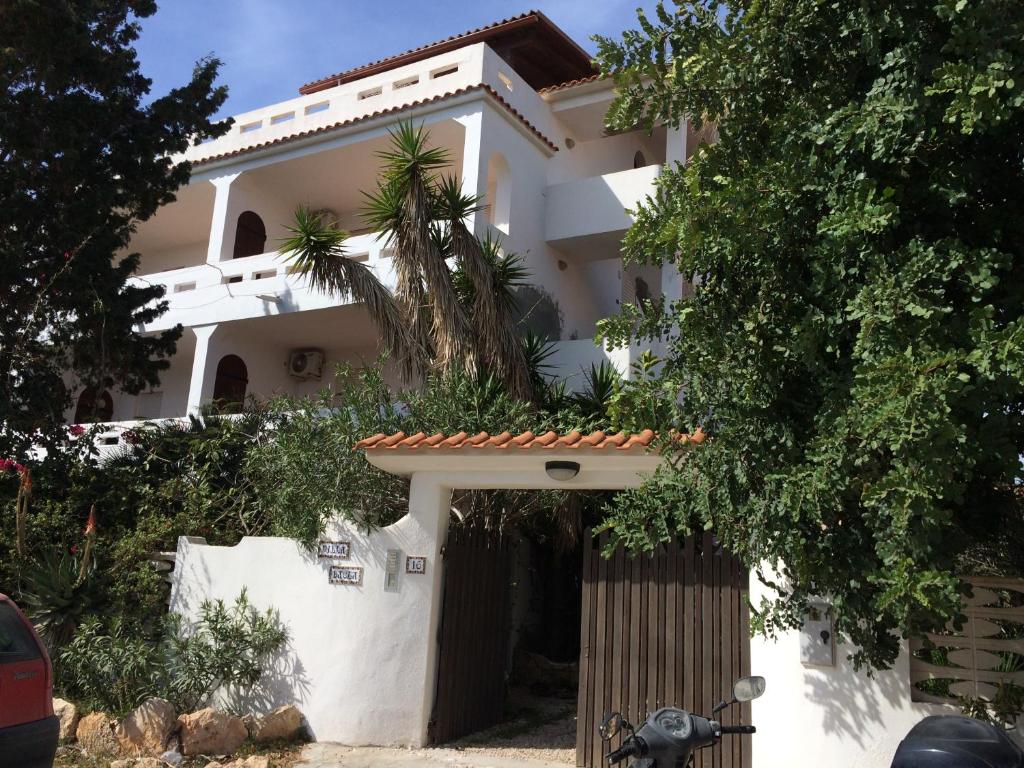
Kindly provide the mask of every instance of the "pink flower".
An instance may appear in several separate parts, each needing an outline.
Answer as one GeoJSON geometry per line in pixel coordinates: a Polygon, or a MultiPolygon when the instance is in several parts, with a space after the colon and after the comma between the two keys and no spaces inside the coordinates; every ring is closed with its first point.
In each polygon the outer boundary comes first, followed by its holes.
{"type": "Polygon", "coordinates": [[[69,427],[69,432],[72,436],[77,437],[83,435],[86,431],[85,427],[79,424],[74,424],[69,427]]]}
{"type": "Polygon", "coordinates": [[[121,434],[121,438],[127,443],[131,445],[137,445],[140,441],[140,434],[134,430],[126,430],[121,434]]]}
{"type": "Polygon", "coordinates": [[[78,546],[79,545],[75,544],[70,547],[70,553],[73,554],[77,554],[78,550],[78,546]]]}
{"type": "Polygon", "coordinates": [[[94,533],[96,528],[96,521],[95,510],[93,506],[90,511],[84,533],[87,536],[94,533]]]}

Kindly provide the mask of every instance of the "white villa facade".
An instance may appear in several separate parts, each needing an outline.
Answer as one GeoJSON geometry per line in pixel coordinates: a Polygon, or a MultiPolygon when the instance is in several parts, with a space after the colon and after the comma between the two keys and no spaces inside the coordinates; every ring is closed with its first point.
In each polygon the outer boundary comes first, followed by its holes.
{"type": "MultiPolygon", "coordinates": [[[[367,262],[387,284],[394,277],[382,233],[366,231],[361,220],[362,193],[376,187],[380,151],[400,120],[425,125],[433,144],[446,148],[465,190],[482,196],[486,207],[473,224],[479,235],[491,227],[506,251],[523,255],[533,287],[557,304],[558,322],[545,329],[556,342],[552,371],[577,387],[583,369],[606,358],[626,377],[639,349],[604,350],[593,342],[595,324],[641,290],[650,295],[678,295],[682,283],[673,269],[622,267],[619,241],[634,220],[629,212],[648,195],[665,163],[685,162],[697,143],[691,130],[659,130],[608,134],[602,121],[614,95],[611,81],[594,76],[588,55],[540,13],[531,12],[304,86],[300,97],[236,116],[230,134],[189,149],[185,156],[193,165],[192,179],[174,201],[140,226],[128,250],[143,254],[137,282],[165,286],[169,310],[141,331],[156,332],[181,324],[185,332],[158,388],[133,396],[117,392],[101,393],[100,422],[120,422],[183,416],[220,397],[312,394],[328,383],[336,363],[372,361],[378,353],[378,333],[363,307],[310,289],[302,275],[292,274],[278,247],[299,205],[330,212],[352,236],[346,245],[349,257],[367,262]]],[[[67,418],[89,411],[92,394],[86,391],[67,418]]]]}

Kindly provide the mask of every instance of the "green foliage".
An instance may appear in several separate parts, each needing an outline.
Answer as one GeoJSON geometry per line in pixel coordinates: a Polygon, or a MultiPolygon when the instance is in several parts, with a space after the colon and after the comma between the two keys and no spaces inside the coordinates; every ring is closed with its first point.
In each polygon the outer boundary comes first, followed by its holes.
{"type": "Polygon", "coordinates": [[[214,85],[220,62],[212,58],[199,61],[188,83],[154,99],[150,92],[151,81],[142,75],[133,45],[139,34],[139,21],[157,11],[153,0],[111,0],[107,2],[12,0],[0,5],[0,145],[4,161],[0,165],[0,390],[0,455],[25,456],[31,443],[55,447],[67,441],[61,422],[71,394],[80,384],[135,393],[158,382],[158,373],[166,368],[182,329],[143,335],[135,328],[158,317],[166,308],[161,287],[127,284],[139,265],[140,255],[122,253],[136,224],[151,217],[190,177],[190,165],[169,160],[195,142],[224,134],[231,124],[211,122],[226,97],[226,88],[214,85]]]}
{"type": "Polygon", "coordinates": [[[180,711],[191,711],[209,699],[215,691],[223,688],[228,695],[237,687],[244,690],[258,684],[275,657],[284,647],[288,636],[275,610],[258,611],[250,605],[244,590],[230,607],[220,600],[203,602],[196,625],[190,627],[178,616],[173,614],[167,618],[163,643],[133,633],[119,622],[106,632],[95,618],[86,620],[73,639],[56,660],[55,673],[58,689],[89,709],[123,715],[148,698],[155,696],[167,699],[180,711]]]}
{"type": "MultiPolygon", "coordinates": [[[[622,494],[606,520],[617,538],[642,549],[677,532],[710,528],[747,563],[778,568],[779,599],[759,606],[753,624],[762,631],[797,626],[811,596],[829,596],[840,636],[854,644],[856,663],[885,667],[897,657],[898,635],[942,627],[960,611],[959,570],[981,563],[1020,574],[1024,562],[1006,543],[1021,540],[1021,455],[1024,449],[1024,222],[1013,209],[1024,194],[1024,5],[1014,0],[824,3],[813,0],[707,2],[659,10],[619,40],[599,39],[598,61],[621,88],[607,119],[613,129],[680,123],[685,116],[718,142],[698,148],[686,167],[667,167],[624,242],[628,261],[675,265],[694,291],[668,306],[635,307],[601,325],[611,343],[667,334],[671,350],[661,370],[666,406],[673,390],[686,392],[672,425],[688,431],[702,425],[712,437],[639,490],[622,494]]],[[[630,396],[634,405],[647,395],[648,382],[630,396]]]]}
{"type": "Polygon", "coordinates": [[[83,617],[88,615],[96,603],[98,589],[95,560],[84,561],[75,553],[54,548],[46,551],[23,571],[23,583],[20,593],[20,605],[30,619],[52,655],[71,640],[83,617]]]}

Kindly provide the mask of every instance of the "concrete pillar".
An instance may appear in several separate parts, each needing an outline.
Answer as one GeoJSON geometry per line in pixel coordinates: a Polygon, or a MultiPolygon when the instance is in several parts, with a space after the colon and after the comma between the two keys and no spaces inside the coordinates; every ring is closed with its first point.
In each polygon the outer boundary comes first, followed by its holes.
{"type": "Polygon", "coordinates": [[[420,710],[421,745],[428,744],[428,727],[435,697],[439,646],[439,630],[443,592],[443,564],[441,551],[446,541],[449,522],[452,490],[430,473],[412,473],[409,497],[409,515],[437,545],[431,561],[437,565],[432,569],[428,626],[423,630],[425,656],[423,668],[425,673],[422,689],[423,695],[420,710]]]}
{"type": "Polygon", "coordinates": [[[211,182],[215,187],[216,192],[206,261],[210,264],[216,264],[225,259],[224,249],[229,227],[228,214],[230,185],[242,174],[234,173],[215,178],[211,182]]]}
{"type": "Polygon", "coordinates": [[[198,414],[202,405],[212,402],[216,371],[216,360],[209,360],[210,340],[217,328],[218,324],[192,327],[192,331],[196,337],[196,343],[187,403],[187,413],[191,415],[198,414]]]}
{"type": "MultiPolygon", "coordinates": [[[[482,130],[483,114],[481,109],[456,119],[464,128],[464,138],[462,172],[462,188],[464,193],[468,195],[484,195],[486,191],[487,177],[486,158],[482,157],[482,130]]],[[[487,217],[473,215],[467,222],[468,229],[482,236],[483,230],[477,227],[477,222],[485,222],[487,217]]]]}
{"type": "Polygon", "coordinates": [[[684,119],[680,124],[678,128],[668,128],[667,133],[666,156],[666,166],[671,167],[676,163],[686,165],[687,149],[687,145],[688,119],[684,119]]]}

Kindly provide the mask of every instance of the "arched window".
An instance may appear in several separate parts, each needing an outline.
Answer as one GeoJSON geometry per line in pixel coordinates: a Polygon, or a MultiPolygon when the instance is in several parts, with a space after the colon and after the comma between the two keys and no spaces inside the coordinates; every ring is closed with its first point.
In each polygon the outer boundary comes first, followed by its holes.
{"type": "Polygon", "coordinates": [[[504,234],[509,234],[510,220],[510,209],[511,183],[508,163],[503,155],[499,153],[493,153],[488,161],[487,202],[489,206],[489,222],[504,234]]]}
{"type": "Polygon", "coordinates": [[[214,403],[223,409],[230,410],[235,410],[241,407],[244,402],[248,381],[247,368],[243,360],[236,355],[228,354],[220,360],[217,367],[213,395],[214,403]]]}
{"type": "Polygon", "coordinates": [[[234,243],[233,258],[239,258],[257,255],[264,253],[266,238],[266,230],[262,219],[255,213],[251,211],[245,211],[238,216],[234,243]]]}
{"type": "Polygon", "coordinates": [[[633,160],[633,168],[636,169],[646,167],[647,163],[646,159],[642,151],[638,150],[635,154],[633,160]]]}
{"type": "Polygon", "coordinates": [[[74,419],[74,423],[87,423],[111,421],[113,416],[113,405],[111,395],[105,389],[97,396],[94,388],[86,388],[78,397],[74,419]]]}

